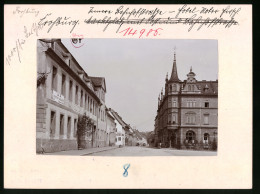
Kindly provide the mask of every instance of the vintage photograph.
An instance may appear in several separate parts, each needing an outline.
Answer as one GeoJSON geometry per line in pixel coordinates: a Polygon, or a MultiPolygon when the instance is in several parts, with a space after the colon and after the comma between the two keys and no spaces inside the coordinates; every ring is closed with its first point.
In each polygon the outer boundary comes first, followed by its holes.
{"type": "Polygon", "coordinates": [[[73,38],[63,39],[37,39],[37,89],[36,112],[36,153],[40,155],[108,156],[216,156],[218,147],[218,41],[206,39],[177,39],[85,39],[79,35],[73,38]]]}

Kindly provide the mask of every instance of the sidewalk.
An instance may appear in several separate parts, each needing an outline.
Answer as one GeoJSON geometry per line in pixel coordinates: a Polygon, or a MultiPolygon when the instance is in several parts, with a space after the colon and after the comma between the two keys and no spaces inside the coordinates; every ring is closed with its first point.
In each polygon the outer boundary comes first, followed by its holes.
{"type": "Polygon", "coordinates": [[[39,154],[42,155],[68,155],[72,156],[70,155],[81,156],[88,155],[94,153],[101,152],[109,150],[116,149],[119,147],[117,146],[112,146],[108,147],[101,147],[91,148],[80,150],[72,150],[57,152],[49,153],[39,154]]]}

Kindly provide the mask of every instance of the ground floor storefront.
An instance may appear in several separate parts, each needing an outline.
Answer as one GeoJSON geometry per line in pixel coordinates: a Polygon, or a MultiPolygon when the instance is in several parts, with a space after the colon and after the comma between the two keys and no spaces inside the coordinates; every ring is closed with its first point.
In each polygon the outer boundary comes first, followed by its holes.
{"type": "Polygon", "coordinates": [[[203,150],[207,149],[208,150],[217,150],[217,144],[218,140],[217,135],[217,128],[215,127],[209,128],[195,127],[193,128],[189,127],[185,127],[181,128],[181,127],[174,130],[170,130],[166,128],[167,129],[161,130],[158,134],[158,138],[154,141],[156,141],[155,146],[166,147],[170,147],[180,149],[188,149],[203,150]]]}

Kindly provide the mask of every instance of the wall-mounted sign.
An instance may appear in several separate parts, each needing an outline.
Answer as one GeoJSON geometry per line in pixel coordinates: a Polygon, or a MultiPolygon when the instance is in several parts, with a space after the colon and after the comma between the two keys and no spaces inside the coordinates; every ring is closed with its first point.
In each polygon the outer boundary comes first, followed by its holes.
{"type": "Polygon", "coordinates": [[[64,96],[57,92],[53,90],[52,93],[52,99],[58,103],[60,104],[64,104],[64,96]]]}

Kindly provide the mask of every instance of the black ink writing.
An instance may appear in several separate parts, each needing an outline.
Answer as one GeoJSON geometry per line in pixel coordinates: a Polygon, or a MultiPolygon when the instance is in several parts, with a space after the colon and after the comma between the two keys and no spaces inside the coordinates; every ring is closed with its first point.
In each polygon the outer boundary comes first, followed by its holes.
{"type": "Polygon", "coordinates": [[[78,24],[79,26],[79,20],[73,20],[69,18],[71,17],[57,17],[57,18],[53,20],[51,19],[46,19],[52,14],[47,14],[45,17],[41,18],[39,22],[37,23],[42,26],[46,26],[46,24],[49,28],[47,32],[49,33],[55,25],[56,27],[61,26],[62,26],[66,25],[64,26],[70,25],[68,26],[72,25],[72,27],[70,31],[70,33],[72,33],[74,29],[78,24]]]}
{"type": "Polygon", "coordinates": [[[109,14],[113,13],[113,11],[109,10],[95,10],[94,7],[90,7],[90,9],[88,13],[88,14],[95,13],[109,14]]]}
{"type": "Polygon", "coordinates": [[[19,17],[23,17],[25,13],[26,14],[34,14],[35,17],[37,17],[39,13],[39,11],[34,9],[29,8],[21,9],[18,5],[15,10],[14,9],[13,14],[17,14],[21,16],[19,17]]]}

